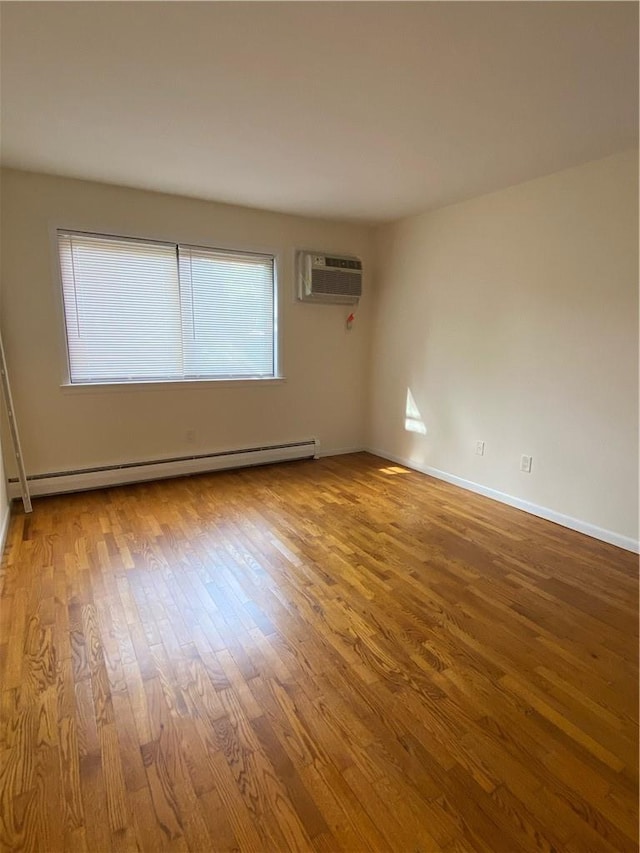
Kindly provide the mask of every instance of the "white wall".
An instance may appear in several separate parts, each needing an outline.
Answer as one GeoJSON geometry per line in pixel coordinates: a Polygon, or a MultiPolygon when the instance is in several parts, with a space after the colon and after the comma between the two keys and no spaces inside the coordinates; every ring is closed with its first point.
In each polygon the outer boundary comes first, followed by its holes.
{"type": "Polygon", "coordinates": [[[370,268],[370,230],[359,226],[283,215],[131,189],[4,169],[2,173],[2,234],[3,330],[27,472],[32,474],[316,437],[326,452],[362,447],[365,425],[365,385],[370,299],[366,286],[352,331],[345,330],[349,306],[297,304],[294,299],[294,249],[306,248],[358,254],[370,268]],[[57,260],[50,236],[56,226],[258,250],[274,250],[280,252],[284,382],[279,384],[215,383],[85,389],[60,387],[64,376],[65,352],[56,269],[57,260]],[[186,430],[196,430],[196,443],[186,444],[186,430]]]}
{"type": "Polygon", "coordinates": [[[638,262],[637,151],[631,151],[381,228],[377,234],[378,286],[373,341],[370,447],[422,469],[433,468],[626,537],[638,539],[638,262]],[[426,435],[405,430],[407,390],[411,392],[426,428],[426,435]],[[533,455],[532,473],[519,473],[520,454],[533,455]],[[486,441],[486,456],[475,456],[474,441],[486,441]]]}

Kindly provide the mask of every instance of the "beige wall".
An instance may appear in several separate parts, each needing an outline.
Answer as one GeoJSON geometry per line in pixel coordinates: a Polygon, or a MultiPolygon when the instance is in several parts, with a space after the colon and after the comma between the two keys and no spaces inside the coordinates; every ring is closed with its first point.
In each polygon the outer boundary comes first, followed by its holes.
{"type": "Polygon", "coordinates": [[[314,437],[320,438],[323,452],[362,447],[365,415],[365,384],[370,302],[367,281],[353,330],[346,332],[348,306],[295,304],[293,273],[295,248],[306,248],[358,254],[370,269],[370,230],[354,225],[288,216],[160,194],[4,169],[2,175],[2,304],[5,344],[28,473],[40,473],[314,437]],[[92,389],[63,388],[65,356],[59,293],[50,231],[57,226],[257,250],[274,250],[280,254],[284,383],[213,383],[92,389]],[[196,430],[196,443],[186,444],[186,430],[196,430]]]}
{"type": "Polygon", "coordinates": [[[422,468],[433,468],[632,539],[638,539],[638,264],[637,151],[631,151],[381,228],[377,234],[378,286],[373,346],[370,446],[422,468]],[[427,431],[424,435],[405,429],[406,398],[410,389],[427,431]],[[533,455],[532,473],[519,473],[520,454],[533,455]],[[475,440],[486,441],[485,457],[475,455],[475,440]]]}
{"type": "Polygon", "coordinates": [[[365,446],[423,469],[431,469],[635,541],[638,536],[638,359],[637,152],[629,152],[378,229],[288,216],[141,191],[8,170],[2,172],[2,303],[5,343],[28,472],[40,473],[318,436],[328,453],[365,446]],[[279,252],[280,258],[285,382],[280,384],[214,383],[86,389],[62,388],[65,359],[52,230],[59,226],[279,252]],[[353,331],[345,330],[347,307],[297,304],[294,299],[293,254],[300,247],[360,254],[369,273],[353,331]],[[518,471],[522,453],[534,456],[531,475],[518,471]],[[406,423],[408,390],[420,414],[406,423]],[[485,456],[474,454],[475,440],[486,441],[485,456]],[[422,419],[427,434],[406,430],[422,419]],[[375,293],[372,273],[374,244],[377,254],[375,293]],[[188,429],[197,431],[194,445],[185,440],[188,429]]]}

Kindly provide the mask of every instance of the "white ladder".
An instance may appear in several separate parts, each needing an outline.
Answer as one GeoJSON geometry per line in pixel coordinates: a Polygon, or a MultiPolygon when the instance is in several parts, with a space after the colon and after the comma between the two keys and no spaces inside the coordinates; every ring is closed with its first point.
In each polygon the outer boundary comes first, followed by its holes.
{"type": "Polygon", "coordinates": [[[0,339],[0,371],[5,402],[7,410],[13,447],[18,467],[18,473],[23,504],[25,513],[30,513],[32,509],[31,501],[24,466],[18,431],[14,410],[9,380],[7,372],[4,349],[1,336],[0,339]]]}

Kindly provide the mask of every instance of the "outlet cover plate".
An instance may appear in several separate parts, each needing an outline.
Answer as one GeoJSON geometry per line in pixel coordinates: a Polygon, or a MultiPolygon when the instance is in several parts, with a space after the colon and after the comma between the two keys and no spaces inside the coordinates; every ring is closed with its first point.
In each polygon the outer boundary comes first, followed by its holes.
{"type": "Polygon", "coordinates": [[[532,457],[527,455],[522,455],[521,458],[520,469],[522,472],[529,473],[531,472],[532,462],[532,457]]]}

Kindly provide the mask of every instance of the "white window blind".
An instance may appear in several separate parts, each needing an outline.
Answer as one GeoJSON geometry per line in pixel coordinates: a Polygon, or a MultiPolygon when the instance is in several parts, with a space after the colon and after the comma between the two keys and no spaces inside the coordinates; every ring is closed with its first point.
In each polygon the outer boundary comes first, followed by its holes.
{"type": "Polygon", "coordinates": [[[71,383],[134,382],[206,378],[270,378],[276,374],[275,319],[275,281],[273,257],[74,232],[58,232],[58,236],[71,383]]]}
{"type": "Polygon", "coordinates": [[[179,246],[179,259],[185,375],[191,377],[274,376],[274,286],[273,259],[265,256],[234,254],[201,248],[179,246]]]}

